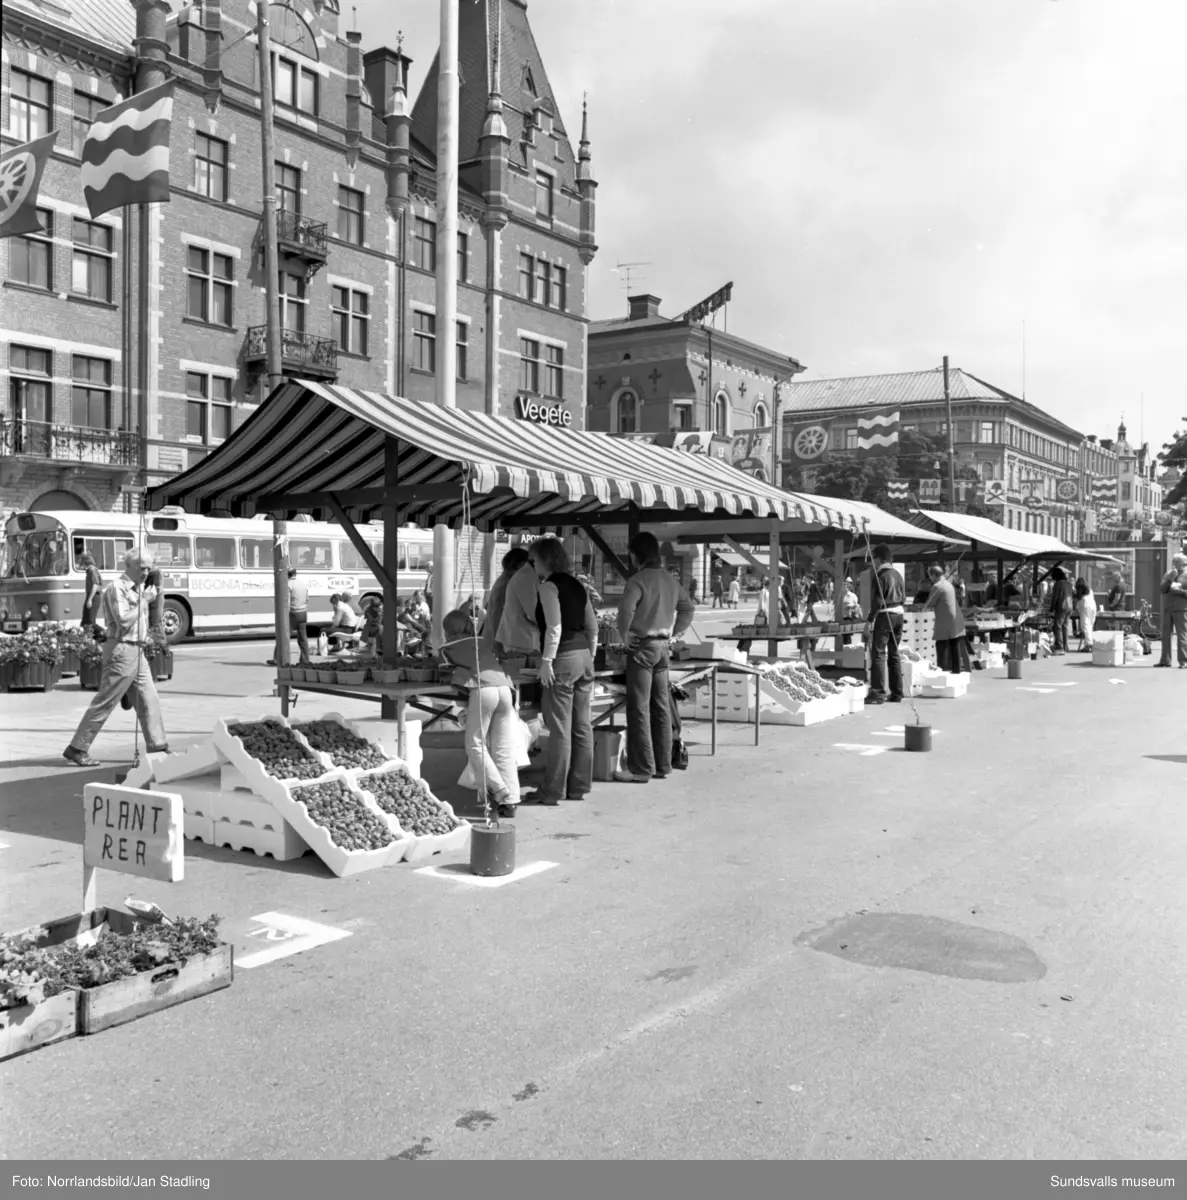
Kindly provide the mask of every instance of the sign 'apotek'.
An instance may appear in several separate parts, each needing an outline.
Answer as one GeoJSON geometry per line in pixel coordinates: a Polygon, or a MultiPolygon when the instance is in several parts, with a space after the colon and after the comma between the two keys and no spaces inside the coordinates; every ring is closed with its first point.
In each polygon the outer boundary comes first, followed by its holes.
{"type": "Polygon", "coordinates": [[[87,784],[84,789],[84,830],[83,859],[85,867],[111,870],[169,882],[181,881],[184,875],[183,801],[179,795],[100,784],[87,784]]]}
{"type": "Polygon", "coordinates": [[[545,405],[526,396],[521,395],[516,397],[516,411],[519,418],[542,424],[569,428],[572,424],[572,413],[558,405],[545,405]]]}

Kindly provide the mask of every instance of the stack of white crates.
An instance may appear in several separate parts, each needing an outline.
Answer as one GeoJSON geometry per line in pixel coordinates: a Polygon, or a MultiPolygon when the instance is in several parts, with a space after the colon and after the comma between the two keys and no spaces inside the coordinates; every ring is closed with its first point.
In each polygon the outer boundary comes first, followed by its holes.
{"type": "Polygon", "coordinates": [[[925,661],[933,660],[935,653],[935,613],[931,611],[905,613],[899,649],[909,649],[921,655],[925,661]]]}
{"type": "Polygon", "coordinates": [[[1124,633],[1120,631],[1110,631],[1108,632],[1095,632],[1093,636],[1092,661],[1094,666],[1119,667],[1125,665],[1124,633]]]}

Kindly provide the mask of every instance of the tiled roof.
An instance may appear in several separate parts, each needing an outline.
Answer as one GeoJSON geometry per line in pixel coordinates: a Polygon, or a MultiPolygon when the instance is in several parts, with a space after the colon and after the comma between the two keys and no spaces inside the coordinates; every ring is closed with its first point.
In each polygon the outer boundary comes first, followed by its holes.
{"type": "MultiPolygon", "coordinates": [[[[935,404],[944,400],[942,367],[926,371],[792,382],[784,391],[787,402],[784,413],[846,409],[862,409],[887,405],[935,404]]],[[[1036,406],[959,368],[949,368],[949,392],[953,401],[976,400],[1010,402],[1034,413],[1042,420],[1080,438],[1079,432],[1036,406]]]]}
{"type": "MultiPolygon", "coordinates": [[[[462,79],[459,107],[459,163],[479,158],[497,39],[499,66],[499,85],[503,103],[503,117],[511,143],[508,151],[512,162],[526,167],[523,143],[526,119],[536,98],[525,88],[525,77],[530,72],[538,98],[548,98],[554,109],[553,127],[559,160],[550,163],[557,171],[560,185],[572,189],[576,186],[575,156],[527,17],[526,7],[516,0],[467,0],[459,5],[459,67],[462,79]]],[[[427,147],[436,147],[439,54],[434,56],[413,108],[411,131],[414,138],[427,147]]]]}
{"type": "Polygon", "coordinates": [[[128,53],[132,53],[136,19],[135,11],[129,0],[7,0],[13,9],[31,14],[54,25],[78,33],[90,40],[128,53]]]}

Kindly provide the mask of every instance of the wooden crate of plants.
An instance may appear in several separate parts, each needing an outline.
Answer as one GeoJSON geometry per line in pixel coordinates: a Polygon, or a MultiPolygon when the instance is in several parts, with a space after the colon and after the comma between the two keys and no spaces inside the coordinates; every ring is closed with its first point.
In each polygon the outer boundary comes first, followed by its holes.
{"type": "Polygon", "coordinates": [[[230,986],[233,980],[233,947],[217,940],[217,917],[206,922],[178,921],[169,926],[145,924],[122,910],[101,908],[63,918],[3,939],[5,993],[12,1002],[15,992],[23,992],[23,1001],[0,1011],[0,1058],[7,1058],[78,1035],[90,1035],[230,986]]]}

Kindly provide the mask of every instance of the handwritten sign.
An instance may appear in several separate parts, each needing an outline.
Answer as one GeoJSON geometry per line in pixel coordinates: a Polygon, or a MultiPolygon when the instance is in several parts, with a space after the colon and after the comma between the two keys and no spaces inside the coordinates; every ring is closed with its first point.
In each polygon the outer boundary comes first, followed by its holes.
{"type": "Polygon", "coordinates": [[[84,786],[84,831],[83,854],[84,868],[101,868],[169,882],[181,881],[184,876],[183,802],[180,795],[95,783],[84,786]]]}

